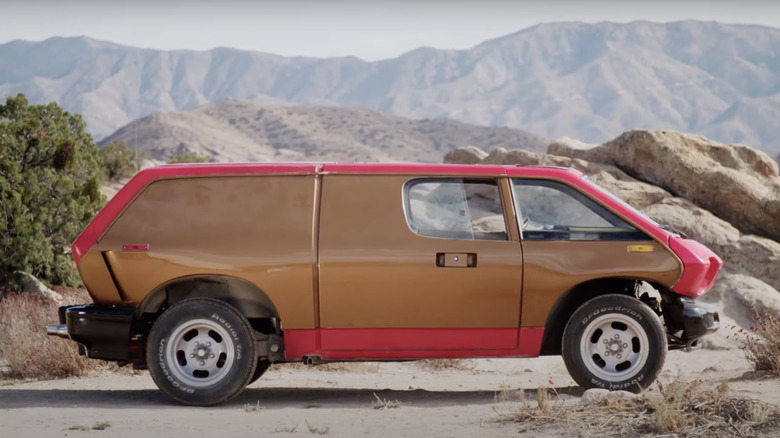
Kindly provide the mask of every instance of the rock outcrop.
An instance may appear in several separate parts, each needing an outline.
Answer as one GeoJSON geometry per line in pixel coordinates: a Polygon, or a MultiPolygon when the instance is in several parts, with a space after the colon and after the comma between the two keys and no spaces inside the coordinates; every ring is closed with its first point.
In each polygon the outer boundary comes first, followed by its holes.
{"type": "Polygon", "coordinates": [[[768,155],[746,146],[722,144],[700,136],[670,131],[645,131],[637,130],[627,132],[615,139],[601,145],[588,145],[566,139],[553,142],[547,150],[550,154],[582,159],[593,162],[613,165],[638,179],[660,186],[673,194],[687,199],[731,223],[741,231],[780,240],[780,180],[778,174],[778,163],[768,155]]]}
{"type": "MultiPolygon", "coordinates": [[[[665,131],[631,131],[603,145],[589,145],[570,139],[555,140],[547,154],[537,154],[529,151],[497,149],[488,154],[476,148],[460,148],[446,155],[444,162],[495,164],[546,165],[570,167],[580,170],[595,182],[641,211],[662,223],[667,223],[711,248],[724,260],[724,270],[710,293],[704,295],[706,300],[717,304],[728,322],[744,327],[750,327],[752,309],[780,311],[780,244],[776,240],[780,239],[780,181],[777,163],[765,154],[746,147],[720,144],[702,137],[665,131]]],[[[721,347],[729,343],[722,340],[710,345],[721,347]]],[[[725,323],[720,336],[729,334],[725,323]]]]}

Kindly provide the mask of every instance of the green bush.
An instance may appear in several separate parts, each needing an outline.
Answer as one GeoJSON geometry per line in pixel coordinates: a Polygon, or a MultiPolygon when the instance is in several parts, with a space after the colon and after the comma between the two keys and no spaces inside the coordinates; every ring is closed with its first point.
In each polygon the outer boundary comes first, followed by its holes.
{"type": "Polygon", "coordinates": [[[8,98],[5,105],[0,105],[0,252],[0,284],[16,270],[25,271],[43,280],[56,284],[75,285],[80,282],[70,252],[71,243],[99,210],[105,201],[99,190],[104,169],[98,150],[80,116],[68,113],[54,103],[43,105],[29,105],[25,95],[8,98]]]}
{"type": "Polygon", "coordinates": [[[150,151],[136,147],[130,149],[125,142],[111,142],[100,151],[100,155],[106,170],[107,176],[110,181],[122,180],[131,176],[140,170],[140,166],[142,162],[150,157],[150,151]]]}
{"type": "Polygon", "coordinates": [[[177,154],[172,155],[169,160],[167,164],[190,163],[205,163],[210,161],[210,157],[200,155],[194,152],[188,151],[184,151],[177,154]]]}

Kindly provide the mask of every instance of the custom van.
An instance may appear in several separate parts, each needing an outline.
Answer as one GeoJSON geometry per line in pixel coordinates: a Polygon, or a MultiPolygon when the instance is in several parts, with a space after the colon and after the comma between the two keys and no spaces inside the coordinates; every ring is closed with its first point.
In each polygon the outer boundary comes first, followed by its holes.
{"type": "Polygon", "coordinates": [[[389,361],[440,358],[532,357],[561,354],[573,379],[581,386],[637,391],[651,384],[660,372],[668,349],[689,348],[719,327],[718,314],[693,300],[710,289],[723,262],[706,247],[657,223],[594,184],[575,169],[498,165],[249,163],[166,165],[141,171],[104,207],[73,244],[72,251],[81,276],[94,304],[60,307],[59,325],[48,326],[48,333],[74,340],[87,357],[126,363],[148,371],[159,388],[179,403],[204,406],[225,402],[263,375],[271,364],[284,362],[389,361]]]}

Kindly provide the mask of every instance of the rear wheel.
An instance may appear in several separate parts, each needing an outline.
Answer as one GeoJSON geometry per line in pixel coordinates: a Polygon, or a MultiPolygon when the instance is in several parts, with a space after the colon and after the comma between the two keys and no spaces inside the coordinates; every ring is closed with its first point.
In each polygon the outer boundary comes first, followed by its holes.
{"type": "Polygon", "coordinates": [[[251,326],[235,308],[219,300],[204,298],[197,298],[182,301],[167,309],[154,324],[148,338],[146,357],[151,376],[159,388],[172,398],[184,404],[203,406],[221,403],[237,395],[248,383],[255,371],[257,360],[251,326]]]}
{"type": "Polygon", "coordinates": [[[667,340],[661,321],[651,309],[637,299],[628,296],[615,294],[597,297],[583,304],[571,317],[564,331],[562,352],[564,361],[570,374],[579,385],[588,388],[594,387],[637,392],[648,386],[656,379],[664,364],[667,348],[667,340]]]}

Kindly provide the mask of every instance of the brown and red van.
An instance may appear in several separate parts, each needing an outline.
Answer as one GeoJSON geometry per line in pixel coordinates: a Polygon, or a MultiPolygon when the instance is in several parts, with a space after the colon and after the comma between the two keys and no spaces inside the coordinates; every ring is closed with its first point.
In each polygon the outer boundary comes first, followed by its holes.
{"type": "Polygon", "coordinates": [[[660,225],[598,187],[573,169],[547,167],[469,165],[253,163],[161,166],[139,172],[94,219],[72,246],[76,263],[94,304],[60,308],[60,325],[49,326],[49,333],[73,339],[88,357],[129,363],[149,370],[156,384],[173,399],[191,405],[212,405],[229,399],[263,374],[271,363],[290,362],[409,360],[431,358],[534,357],[540,355],[562,355],[573,378],[584,387],[636,390],[651,384],[661,370],[667,350],[695,346],[699,338],[718,329],[718,314],[692,300],[711,288],[722,261],[706,247],[660,225]]]}

